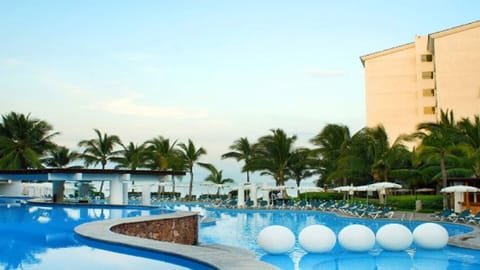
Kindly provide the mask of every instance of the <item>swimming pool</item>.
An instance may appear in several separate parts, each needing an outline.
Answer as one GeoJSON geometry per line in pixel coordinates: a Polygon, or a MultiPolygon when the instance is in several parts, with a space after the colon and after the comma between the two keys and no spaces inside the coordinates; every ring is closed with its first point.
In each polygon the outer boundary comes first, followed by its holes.
{"type": "Polygon", "coordinates": [[[212,269],[212,268],[197,262],[166,254],[89,240],[74,234],[73,228],[80,224],[91,221],[118,218],[154,215],[172,212],[168,210],[158,208],[138,207],[86,206],[51,206],[39,204],[28,204],[4,202],[0,204],[0,268],[5,269],[77,269],[81,270],[88,269],[116,270],[123,269],[212,269]]]}
{"type": "MultiPolygon", "coordinates": [[[[256,243],[256,238],[259,232],[268,225],[281,225],[290,228],[297,237],[301,230],[309,225],[320,224],[328,226],[336,233],[346,226],[352,224],[360,224],[367,225],[375,232],[383,225],[394,222],[402,223],[412,230],[422,222],[362,219],[341,217],[331,213],[308,211],[250,210],[237,210],[206,208],[201,205],[167,204],[167,208],[199,212],[203,215],[216,219],[216,224],[202,227],[200,231],[200,241],[206,243],[217,243],[246,248],[254,252],[260,260],[269,263],[286,270],[339,269],[461,269],[480,269],[480,251],[448,246],[442,250],[436,251],[420,249],[413,246],[405,252],[387,252],[377,246],[369,252],[365,253],[348,252],[337,243],[335,247],[331,252],[324,254],[310,254],[304,251],[297,242],[293,250],[286,255],[270,255],[263,251],[256,243]]],[[[449,232],[449,236],[470,232],[471,228],[457,224],[441,223],[449,232]]]]}
{"type": "MultiPolygon", "coordinates": [[[[200,241],[207,243],[217,243],[248,248],[254,252],[260,260],[274,265],[284,270],[339,269],[463,269],[480,269],[480,251],[448,246],[441,250],[436,251],[417,248],[413,245],[408,251],[398,252],[387,252],[376,246],[370,252],[362,253],[349,252],[345,250],[337,243],[333,250],[326,254],[310,254],[304,251],[297,242],[293,250],[286,255],[268,255],[256,244],[256,237],[263,228],[270,225],[282,225],[291,229],[297,237],[302,229],[309,225],[320,224],[328,226],[337,234],[344,227],[351,224],[365,224],[375,232],[384,224],[395,222],[391,220],[379,220],[348,218],[338,216],[332,213],[307,211],[249,210],[224,210],[208,208],[204,210],[198,207],[197,211],[204,211],[204,215],[217,219],[216,225],[203,227],[200,232],[200,241]]],[[[449,232],[449,236],[468,232],[473,229],[462,225],[441,223],[449,232]]],[[[422,222],[403,222],[395,221],[403,224],[412,230],[422,222]]]]}
{"type": "MultiPolygon", "coordinates": [[[[439,251],[428,251],[413,247],[405,252],[386,252],[377,247],[367,253],[359,253],[347,252],[337,244],[332,252],[325,254],[308,254],[297,243],[294,249],[286,255],[268,255],[256,245],[256,238],[261,229],[270,225],[281,225],[289,227],[297,236],[304,227],[315,224],[325,224],[337,233],[345,226],[351,224],[366,224],[375,231],[384,224],[392,221],[366,220],[339,217],[330,213],[307,211],[251,210],[235,210],[215,209],[196,204],[160,204],[163,209],[143,207],[77,206],[50,206],[30,204],[4,204],[0,205],[0,265],[4,269],[130,269],[212,269],[200,263],[165,254],[119,246],[86,239],[73,234],[73,227],[88,221],[166,213],[176,209],[194,211],[216,220],[215,224],[200,227],[200,242],[222,244],[246,248],[254,252],[259,259],[285,270],[336,269],[480,269],[480,251],[458,248],[449,246],[439,251]]],[[[453,224],[444,224],[451,235],[468,232],[471,228],[453,224]]],[[[416,222],[403,223],[412,230],[420,223],[416,222]]]]}

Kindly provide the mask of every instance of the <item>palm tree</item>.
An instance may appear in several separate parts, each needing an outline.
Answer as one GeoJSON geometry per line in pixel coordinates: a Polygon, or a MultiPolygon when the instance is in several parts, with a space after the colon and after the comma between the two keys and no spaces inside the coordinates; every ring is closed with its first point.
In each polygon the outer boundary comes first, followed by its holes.
{"type": "Polygon", "coordinates": [[[319,155],[319,159],[318,163],[317,172],[320,176],[319,182],[317,180],[317,185],[325,184],[330,179],[341,179],[342,185],[346,185],[346,175],[340,172],[337,163],[341,156],[346,150],[351,139],[349,128],[347,126],[335,124],[329,124],[324,127],[320,133],[309,141],[314,145],[318,147],[312,150],[319,155]],[[338,177],[333,177],[335,171],[341,173],[335,173],[338,177]]]}
{"type": "MultiPolygon", "coordinates": [[[[77,152],[73,151],[64,146],[58,146],[53,149],[49,150],[46,157],[42,159],[42,162],[48,167],[60,168],[64,168],[74,161],[79,158],[79,154],[77,152]]],[[[68,168],[78,168],[82,166],[80,166],[71,166],[68,168]]]]}
{"type": "Polygon", "coordinates": [[[189,139],[188,140],[188,144],[180,143],[179,146],[181,150],[180,155],[180,156],[185,162],[187,166],[190,177],[189,190],[188,199],[190,200],[192,199],[193,183],[194,179],[193,170],[194,165],[201,156],[206,154],[206,150],[205,149],[201,147],[197,149],[193,142],[189,139]]]}
{"type": "MultiPolygon", "coordinates": [[[[164,170],[171,169],[173,160],[177,156],[177,150],[175,149],[176,141],[170,143],[170,140],[165,138],[161,136],[155,138],[146,142],[147,146],[148,158],[148,166],[152,169],[164,170]]],[[[159,193],[163,191],[164,186],[159,185],[158,190],[159,193]]],[[[159,180],[161,182],[164,177],[165,176],[161,176],[159,180]]]]}
{"type": "Polygon", "coordinates": [[[242,138],[237,139],[229,148],[234,151],[228,152],[222,155],[222,159],[229,158],[233,158],[239,161],[243,160],[244,161],[244,165],[242,168],[242,172],[246,172],[246,180],[248,184],[250,181],[250,172],[247,168],[246,170],[248,164],[252,158],[252,157],[254,153],[252,145],[249,143],[248,138],[244,137],[240,137],[242,138]]]}
{"type": "Polygon", "coordinates": [[[58,132],[52,132],[52,126],[48,123],[42,120],[30,118],[30,113],[26,115],[13,112],[2,116],[2,123],[0,123],[0,168],[7,169],[17,169],[42,168],[41,158],[47,151],[52,149],[56,146],[52,141],[53,137],[59,134],[58,132]]]}
{"type": "Polygon", "coordinates": [[[401,143],[403,137],[399,137],[391,146],[389,142],[387,133],[383,125],[379,125],[372,128],[366,128],[365,131],[370,140],[369,150],[372,151],[371,155],[373,158],[373,164],[371,164],[371,171],[374,181],[390,181],[390,172],[394,169],[403,167],[408,164],[409,165],[411,159],[411,155],[406,146],[401,143]]]}
{"type": "MultiPolygon", "coordinates": [[[[101,164],[102,171],[105,168],[108,161],[117,161],[119,157],[120,151],[114,149],[117,145],[121,145],[121,141],[119,137],[115,135],[109,135],[106,133],[102,134],[98,129],[94,129],[97,136],[95,139],[85,140],[80,141],[78,145],[81,147],[84,147],[84,152],[79,156],[83,159],[86,166],[95,165],[101,164]]],[[[104,182],[102,179],[99,192],[102,193],[104,182]]]]}
{"type": "Polygon", "coordinates": [[[119,156],[114,160],[119,164],[114,168],[118,169],[123,168],[127,168],[133,170],[140,168],[145,167],[146,157],[146,149],[145,144],[137,145],[131,142],[127,145],[121,144],[123,149],[118,152],[119,156]]]}
{"type": "MultiPolygon", "coordinates": [[[[284,131],[280,129],[271,129],[272,135],[264,136],[258,139],[258,142],[255,146],[255,154],[250,163],[247,169],[255,171],[261,171],[261,175],[270,175],[275,179],[277,187],[285,185],[287,169],[293,151],[294,143],[298,137],[294,136],[288,137],[284,131]]],[[[281,195],[285,198],[287,195],[284,189],[281,195]]]]}
{"type": "Polygon", "coordinates": [[[465,134],[466,138],[466,144],[470,146],[470,153],[472,160],[474,173],[477,178],[480,177],[480,115],[475,115],[472,122],[469,118],[463,118],[460,122],[459,120],[458,126],[463,134],[465,134]]]}
{"type": "MultiPolygon", "coordinates": [[[[447,167],[446,160],[450,158],[455,158],[455,152],[457,148],[457,144],[461,142],[463,136],[459,131],[455,124],[453,111],[445,111],[441,110],[440,120],[437,122],[428,122],[420,123],[417,127],[417,132],[413,134],[413,137],[421,139],[421,144],[418,148],[418,152],[421,158],[426,159],[430,159],[434,158],[438,160],[440,167],[441,177],[442,181],[441,183],[443,187],[447,187],[447,167]]],[[[444,197],[444,207],[447,207],[448,202],[445,194],[444,197]]]]}
{"type": "Polygon", "coordinates": [[[314,174],[313,166],[315,165],[316,161],[313,157],[311,150],[304,148],[300,148],[302,149],[297,149],[293,151],[287,165],[287,176],[290,178],[295,180],[297,188],[297,196],[300,197],[300,184],[303,179],[310,177],[314,174]]]}
{"type": "Polygon", "coordinates": [[[220,194],[220,190],[222,186],[228,183],[232,183],[235,181],[231,178],[223,178],[223,171],[221,170],[217,170],[212,164],[208,163],[203,163],[199,162],[198,165],[208,170],[209,170],[210,174],[204,179],[206,182],[210,182],[216,185],[217,187],[217,194],[216,192],[217,198],[220,194]]]}

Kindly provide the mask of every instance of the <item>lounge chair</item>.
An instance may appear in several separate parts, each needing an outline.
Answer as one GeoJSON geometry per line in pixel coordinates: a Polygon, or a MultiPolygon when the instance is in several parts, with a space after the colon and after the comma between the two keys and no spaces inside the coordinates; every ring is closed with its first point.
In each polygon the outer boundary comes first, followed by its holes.
{"type": "Polygon", "coordinates": [[[452,209],[446,208],[441,212],[433,215],[431,215],[432,220],[433,219],[437,219],[441,221],[447,220],[449,216],[454,215],[454,213],[452,209]]]}
{"type": "Polygon", "coordinates": [[[471,215],[471,211],[469,209],[462,211],[460,214],[456,215],[457,214],[448,216],[448,221],[454,222],[461,221],[465,222],[466,218],[471,215]]]}
{"type": "Polygon", "coordinates": [[[477,215],[471,215],[465,218],[465,223],[470,224],[470,223],[480,225],[480,211],[475,214],[477,215]]]}

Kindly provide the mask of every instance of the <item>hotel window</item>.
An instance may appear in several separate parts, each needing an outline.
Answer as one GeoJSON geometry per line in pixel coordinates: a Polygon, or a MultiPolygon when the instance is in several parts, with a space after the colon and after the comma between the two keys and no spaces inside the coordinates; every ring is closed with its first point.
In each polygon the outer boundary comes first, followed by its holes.
{"type": "Polygon", "coordinates": [[[422,79],[433,79],[433,74],[435,74],[431,71],[427,71],[429,72],[422,72],[422,79]]]}
{"type": "Polygon", "coordinates": [[[423,89],[423,97],[431,97],[435,96],[435,89],[429,88],[427,89],[423,89]]]}
{"type": "Polygon", "coordinates": [[[421,55],[421,61],[424,62],[432,62],[433,60],[433,56],[430,54],[425,54],[421,55]]]}
{"type": "Polygon", "coordinates": [[[424,110],[424,114],[435,114],[436,108],[433,106],[427,106],[429,107],[424,107],[423,110],[424,110]]]}

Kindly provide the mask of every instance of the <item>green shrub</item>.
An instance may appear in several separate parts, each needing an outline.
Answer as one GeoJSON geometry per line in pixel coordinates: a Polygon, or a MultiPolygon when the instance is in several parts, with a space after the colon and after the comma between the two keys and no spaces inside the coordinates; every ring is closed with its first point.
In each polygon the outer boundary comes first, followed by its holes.
{"type": "Polygon", "coordinates": [[[311,200],[315,199],[320,200],[339,200],[343,199],[343,193],[331,192],[308,192],[304,193],[301,193],[300,195],[300,199],[306,199],[311,200]]]}
{"type": "Polygon", "coordinates": [[[420,212],[430,213],[431,212],[440,211],[443,207],[442,195],[416,195],[418,196],[412,195],[391,195],[387,197],[387,206],[393,208],[397,210],[408,211],[414,211],[416,208],[416,200],[420,200],[422,204],[422,208],[420,212]]]}

